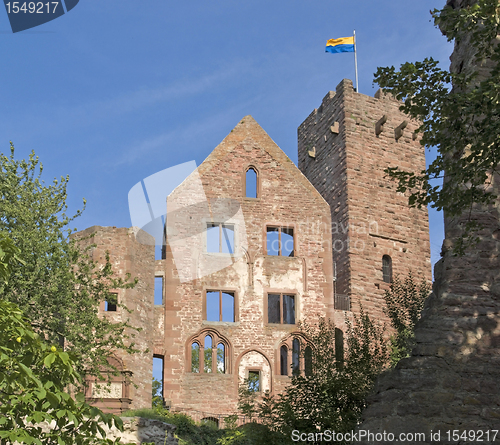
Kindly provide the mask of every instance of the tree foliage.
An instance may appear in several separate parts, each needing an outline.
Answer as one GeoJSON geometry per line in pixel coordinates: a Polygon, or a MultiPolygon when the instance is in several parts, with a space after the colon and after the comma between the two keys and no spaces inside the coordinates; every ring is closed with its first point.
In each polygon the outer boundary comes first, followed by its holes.
{"type": "MultiPolygon", "coordinates": [[[[7,445],[12,443],[46,445],[52,444],[65,445],[82,445],[119,443],[119,440],[114,441],[96,438],[99,433],[101,438],[107,437],[102,427],[116,425],[120,430],[123,424],[119,418],[102,413],[99,409],[91,407],[85,403],[83,394],[78,394],[75,399],[67,392],[69,385],[81,384],[81,378],[74,368],[74,362],[70,354],[46,343],[35,333],[19,308],[14,304],[4,300],[0,301],[0,444],[7,445]]],[[[0,282],[9,280],[10,269],[19,251],[4,234],[0,238],[0,246],[3,253],[0,257],[0,270],[4,271],[0,277],[0,282]]]]}
{"type": "Polygon", "coordinates": [[[419,319],[424,303],[430,292],[430,286],[424,280],[419,284],[417,284],[411,271],[403,281],[397,275],[390,286],[390,290],[386,291],[384,297],[386,303],[386,307],[384,311],[391,321],[391,326],[395,329],[395,334],[390,338],[391,348],[391,363],[394,367],[401,359],[409,356],[415,344],[414,328],[416,323],[419,319]]]}
{"type": "Polygon", "coordinates": [[[418,207],[429,204],[439,210],[443,209],[449,217],[469,214],[469,219],[465,227],[465,233],[455,245],[455,253],[462,253],[465,246],[475,239],[475,235],[468,231],[478,227],[470,217],[474,204],[490,204],[496,197],[490,186],[493,173],[498,173],[500,158],[500,48],[496,39],[500,32],[500,9],[498,0],[478,0],[464,8],[454,9],[450,6],[431,12],[435,23],[449,39],[468,47],[474,55],[476,63],[455,72],[440,69],[436,60],[428,58],[421,62],[402,64],[398,72],[394,67],[378,68],[374,80],[387,92],[391,93],[404,104],[399,108],[409,116],[422,122],[417,132],[422,135],[421,144],[426,147],[436,146],[439,154],[426,170],[419,172],[402,171],[396,166],[387,169],[386,173],[398,182],[398,192],[410,191],[409,204],[418,207]],[[445,176],[442,185],[436,185],[436,180],[445,176]]]}
{"type": "Polygon", "coordinates": [[[37,332],[51,344],[59,344],[74,354],[78,371],[96,374],[107,365],[107,359],[111,352],[120,349],[134,351],[129,336],[128,323],[111,323],[106,318],[97,316],[100,302],[111,299],[110,289],[133,286],[133,282],[114,279],[108,257],[104,266],[98,266],[69,236],[71,232],[69,226],[81,211],[70,217],[66,215],[66,204],[68,177],[54,180],[49,186],[41,180],[42,166],[35,154],[31,153],[28,160],[15,160],[14,149],[11,143],[11,156],[0,155],[0,232],[8,235],[18,249],[23,263],[13,263],[8,283],[0,284],[0,297],[19,306],[37,332]]]}
{"type": "Polygon", "coordinates": [[[314,433],[319,431],[332,430],[339,432],[347,432],[355,427],[365,404],[365,398],[372,389],[375,379],[388,362],[388,353],[386,343],[383,337],[383,329],[372,322],[368,316],[361,311],[360,316],[354,316],[354,324],[348,324],[345,358],[341,358],[342,354],[335,350],[335,327],[330,320],[320,319],[318,326],[301,325],[302,332],[314,346],[312,354],[313,369],[310,376],[299,373],[292,376],[291,381],[282,394],[274,398],[266,394],[261,402],[257,402],[257,410],[261,418],[272,430],[281,432],[284,437],[290,438],[293,430],[298,430],[302,433],[314,433]]]}

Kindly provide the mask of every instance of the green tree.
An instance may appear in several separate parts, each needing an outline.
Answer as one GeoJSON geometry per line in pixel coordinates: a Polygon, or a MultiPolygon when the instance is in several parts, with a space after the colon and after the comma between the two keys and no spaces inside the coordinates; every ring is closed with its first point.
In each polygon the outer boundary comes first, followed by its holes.
{"type": "MultiPolygon", "coordinates": [[[[121,430],[122,424],[120,419],[110,415],[105,415],[101,411],[86,404],[82,394],[78,394],[75,400],[67,393],[68,386],[81,383],[81,378],[74,368],[74,363],[70,355],[42,341],[25,318],[21,310],[14,304],[0,298],[0,445],[15,443],[47,445],[56,443],[60,445],[85,444],[107,444],[120,442],[96,438],[97,434],[106,437],[102,425],[110,427],[114,424],[121,430]],[[52,429],[43,428],[41,422],[52,423],[52,429]]],[[[0,282],[4,283],[9,280],[12,267],[20,261],[18,257],[20,251],[7,236],[0,234],[0,282]]]]}
{"type": "Polygon", "coordinates": [[[418,207],[429,204],[439,210],[443,209],[449,217],[469,215],[462,237],[458,239],[454,247],[456,253],[463,253],[463,248],[476,239],[477,224],[470,218],[474,204],[490,204],[497,197],[490,186],[493,173],[497,173],[500,160],[500,99],[500,48],[496,39],[500,32],[500,10],[498,0],[478,0],[462,8],[455,9],[449,6],[432,12],[434,22],[450,40],[455,40],[459,45],[468,46],[475,56],[475,63],[456,72],[439,69],[438,62],[429,57],[422,62],[404,63],[397,72],[394,67],[378,68],[374,80],[385,90],[404,102],[400,109],[410,117],[423,122],[417,131],[422,135],[421,144],[428,148],[435,146],[439,154],[426,170],[419,172],[402,171],[396,165],[385,172],[398,182],[398,192],[410,192],[409,204],[418,207]],[[436,185],[436,179],[441,179],[445,176],[442,185],[436,185]]]}
{"type": "Polygon", "coordinates": [[[396,276],[390,286],[390,290],[386,291],[384,297],[386,304],[386,308],[384,311],[391,321],[391,325],[396,331],[390,340],[391,352],[391,363],[394,367],[401,359],[409,356],[415,344],[415,337],[414,330],[416,322],[418,321],[425,302],[430,292],[430,286],[424,280],[417,285],[411,271],[403,281],[396,276]]]}
{"type": "Polygon", "coordinates": [[[153,376],[152,383],[152,408],[155,409],[163,409],[162,385],[162,383],[155,378],[153,376]]]}
{"type": "Polygon", "coordinates": [[[99,374],[99,370],[108,367],[107,359],[112,352],[120,349],[132,352],[134,348],[129,336],[129,323],[111,323],[104,317],[98,317],[99,303],[111,299],[110,289],[132,286],[135,284],[114,278],[108,257],[103,268],[91,260],[85,251],[81,251],[77,243],[70,239],[70,223],[82,212],[78,211],[72,218],[65,215],[68,177],[54,180],[49,186],[41,180],[42,166],[33,152],[27,160],[15,160],[14,149],[11,143],[11,156],[0,155],[0,232],[8,234],[18,248],[24,263],[13,263],[8,283],[0,284],[0,297],[19,306],[37,332],[51,344],[59,344],[73,353],[79,373],[99,374]]]}

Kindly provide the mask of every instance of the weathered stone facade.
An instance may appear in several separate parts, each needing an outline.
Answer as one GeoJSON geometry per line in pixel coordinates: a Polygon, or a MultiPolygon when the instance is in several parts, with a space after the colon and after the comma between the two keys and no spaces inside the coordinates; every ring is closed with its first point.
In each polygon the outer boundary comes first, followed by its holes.
{"type": "MultiPolygon", "coordinates": [[[[124,371],[130,371],[138,388],[123,385],[122,400],[108,398],[92,399],[92,387],[88,399],[117,412],[120,406],[147,407],[151,402],[152,355],[163,358],[163,391],[166,404],[175,410],[190,412],[202,411],[216,416],[234,413],[237,406],[238,386],[246,378],[257,378],[260,391],[280,392],[288,382],[293,368],[298,372],[306,372],[307,361],[296,349],[307,352],[308,342],[298,332],[297,322],[303,321],[313,324],[322,316],[333,319],[339,329],[345,330],[346,317],[351,317],[350,300],[354,300],[353,311],[359,311],[359,300],[370,314],[383,321],[383,292],[389,287],[388,274],[406,274],[410,269],[430,280],[430,258],[427,211],[407,209],[405,196],[398,196],[384,179],[383,168],[396,163],[405,168],[424,168],[424,151],[413,137],[414,124],[410,122],[404,130],[400,125],[405,120],[394,100],[378,95],[374,98],[355,93],[351,81],[343,81],[304,122],[299,129],[299,170],[255,121],[251,116],[246,116],[208,157],[167,199],[166,238],[163,259],[154,261],[154,247],[136,237],[144,232],[122,229],[92,227],[83,233],[96,232],[94,258],[101,261],[106,249],[120,276],[127,272],[139,278],[139,288],[120,291],[119,300],[135,311],[130,322],[144,329],[138,336],[140,346],[149,348],[149,355],[120,357],[124,371]],[[163,305],[153,305],[154,277],[162,278],[163,305]],[[247,178],[254,175],[255,190],[247,192],[247,178]],[[390,257],[391,263],[383,273],[383,256],[390,257]],[[215,233],[215,248],[211,237],[215,233]]],[[[108,313],[103,316],[122,317],[121,312],[108,313]]]]}

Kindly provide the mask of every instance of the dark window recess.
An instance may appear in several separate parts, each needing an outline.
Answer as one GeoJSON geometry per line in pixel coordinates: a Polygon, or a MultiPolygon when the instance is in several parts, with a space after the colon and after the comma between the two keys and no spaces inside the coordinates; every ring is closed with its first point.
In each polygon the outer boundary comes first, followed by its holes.
{"type": "Polygon", "coordinates": [[[280,374],[285,376],[288,375],[288,349],[284,344],[280,349],[280,374]]]}
{"type": "Polygon", "coordinates": [[[207,321],[214,321],[235,322],[235,300],[234,293],[221,291],[206,291],[206,309],[207,321]]]}
{"type": "Polygon", "coordinates": [[[246,197],[249,198],[257,198],[257,173],[253,168],[249,168],[246,172],[245,184],[246,190],[246,197]]]}
{"type": "Polygon", "coordinates": [[[110,295],[106,301],[105,299],[104,306],[104,310],[107,312],[113,312],[117,311],[117,307],[118,295],[116,294],[110,294],[110,295]]]}
{"type": "Polygon", "coordinates": [[[305,349],[304,355],[305,375],[306,376],[311,376],[312,374],[312,369],[313,365],[312,360],[312,348],[308,345],[305,349]]]}
{"type": "Polygon", "coordinates": [[[382,258],[383,279],[383,281],[387,283],[391,283],[392,281],[392,260],[390,256],[386,255],[385,254],[382,258]]]}
{"type": "Polygon", "coordinates": [[[292,228],[276,227],[267,227],[266,231],[267,233],[267,255],[278,256],[285,256],[294,257],[294,243],[293,230],[292,228]]]}
{"type": "Polygon", "coordinates": [[[300,373],[300,344],[299,339],[295,338],[292,343],[292,374],[295,375],[299,375],[300,373]]]}
{"type": "Polygon", "coordinates": [[[260,386],[261,388],[260,379],[260,371],[254,371],[250,370],[248,374],[248,380],[247,378],[248,387],[249,391],[254,392],[260,392],[260,386]]]}
{"type": "Polygon", "coordinates": [[[207,253],[223,253],[234,254],[234,247],[235,243],[234,234],[234,225],[230,225],[219,223],[209,223],[207,226],[207,253]]]}
{"type": "Polygon", "coordinates": [[[344,362],[344,336],[343,331],[337,328],[335,328],[335,357],[338,369],[342,369],[344,362]]]}
{"type": "Polygon", "coordinates": [[[295,324],[295,295],[279,294],[268,294],[268,323],[291,324],[295,324]]]}

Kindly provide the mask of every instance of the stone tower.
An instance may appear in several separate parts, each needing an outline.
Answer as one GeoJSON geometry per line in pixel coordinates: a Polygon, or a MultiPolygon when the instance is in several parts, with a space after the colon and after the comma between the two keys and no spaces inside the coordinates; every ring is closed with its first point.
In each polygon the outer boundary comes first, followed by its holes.
{"type": "Polygon", "coordinates": [[[329,92],[324,98],[319,108],[314,110],[298,128],[298,154],[299,168],[330,205],[332,220],[332,237],[333,259],[336,272],[336,291],[335,304],[337,309],[343,309],[351,303],[355,312],[359,310],[359,302],[363,305],[364,310],[378,319],[386,320],[383,311],[383,293],[390,286],[391,276],[404,276],[411,270],[416,277],[421,277],[430,282],[431,274],[429,232],[427,209],[408,208],[408,197],[395,191],[395,184],[385,177],[384,168],[398,166],[405,170],[419,171],[425,169],[425,153],[414,132],[418,124],[409,120],[399,109],[400,103],[379,91],[372,97],[356,93],[350,80],[343,80],[337,87],[335,92],[329,92]]]}

